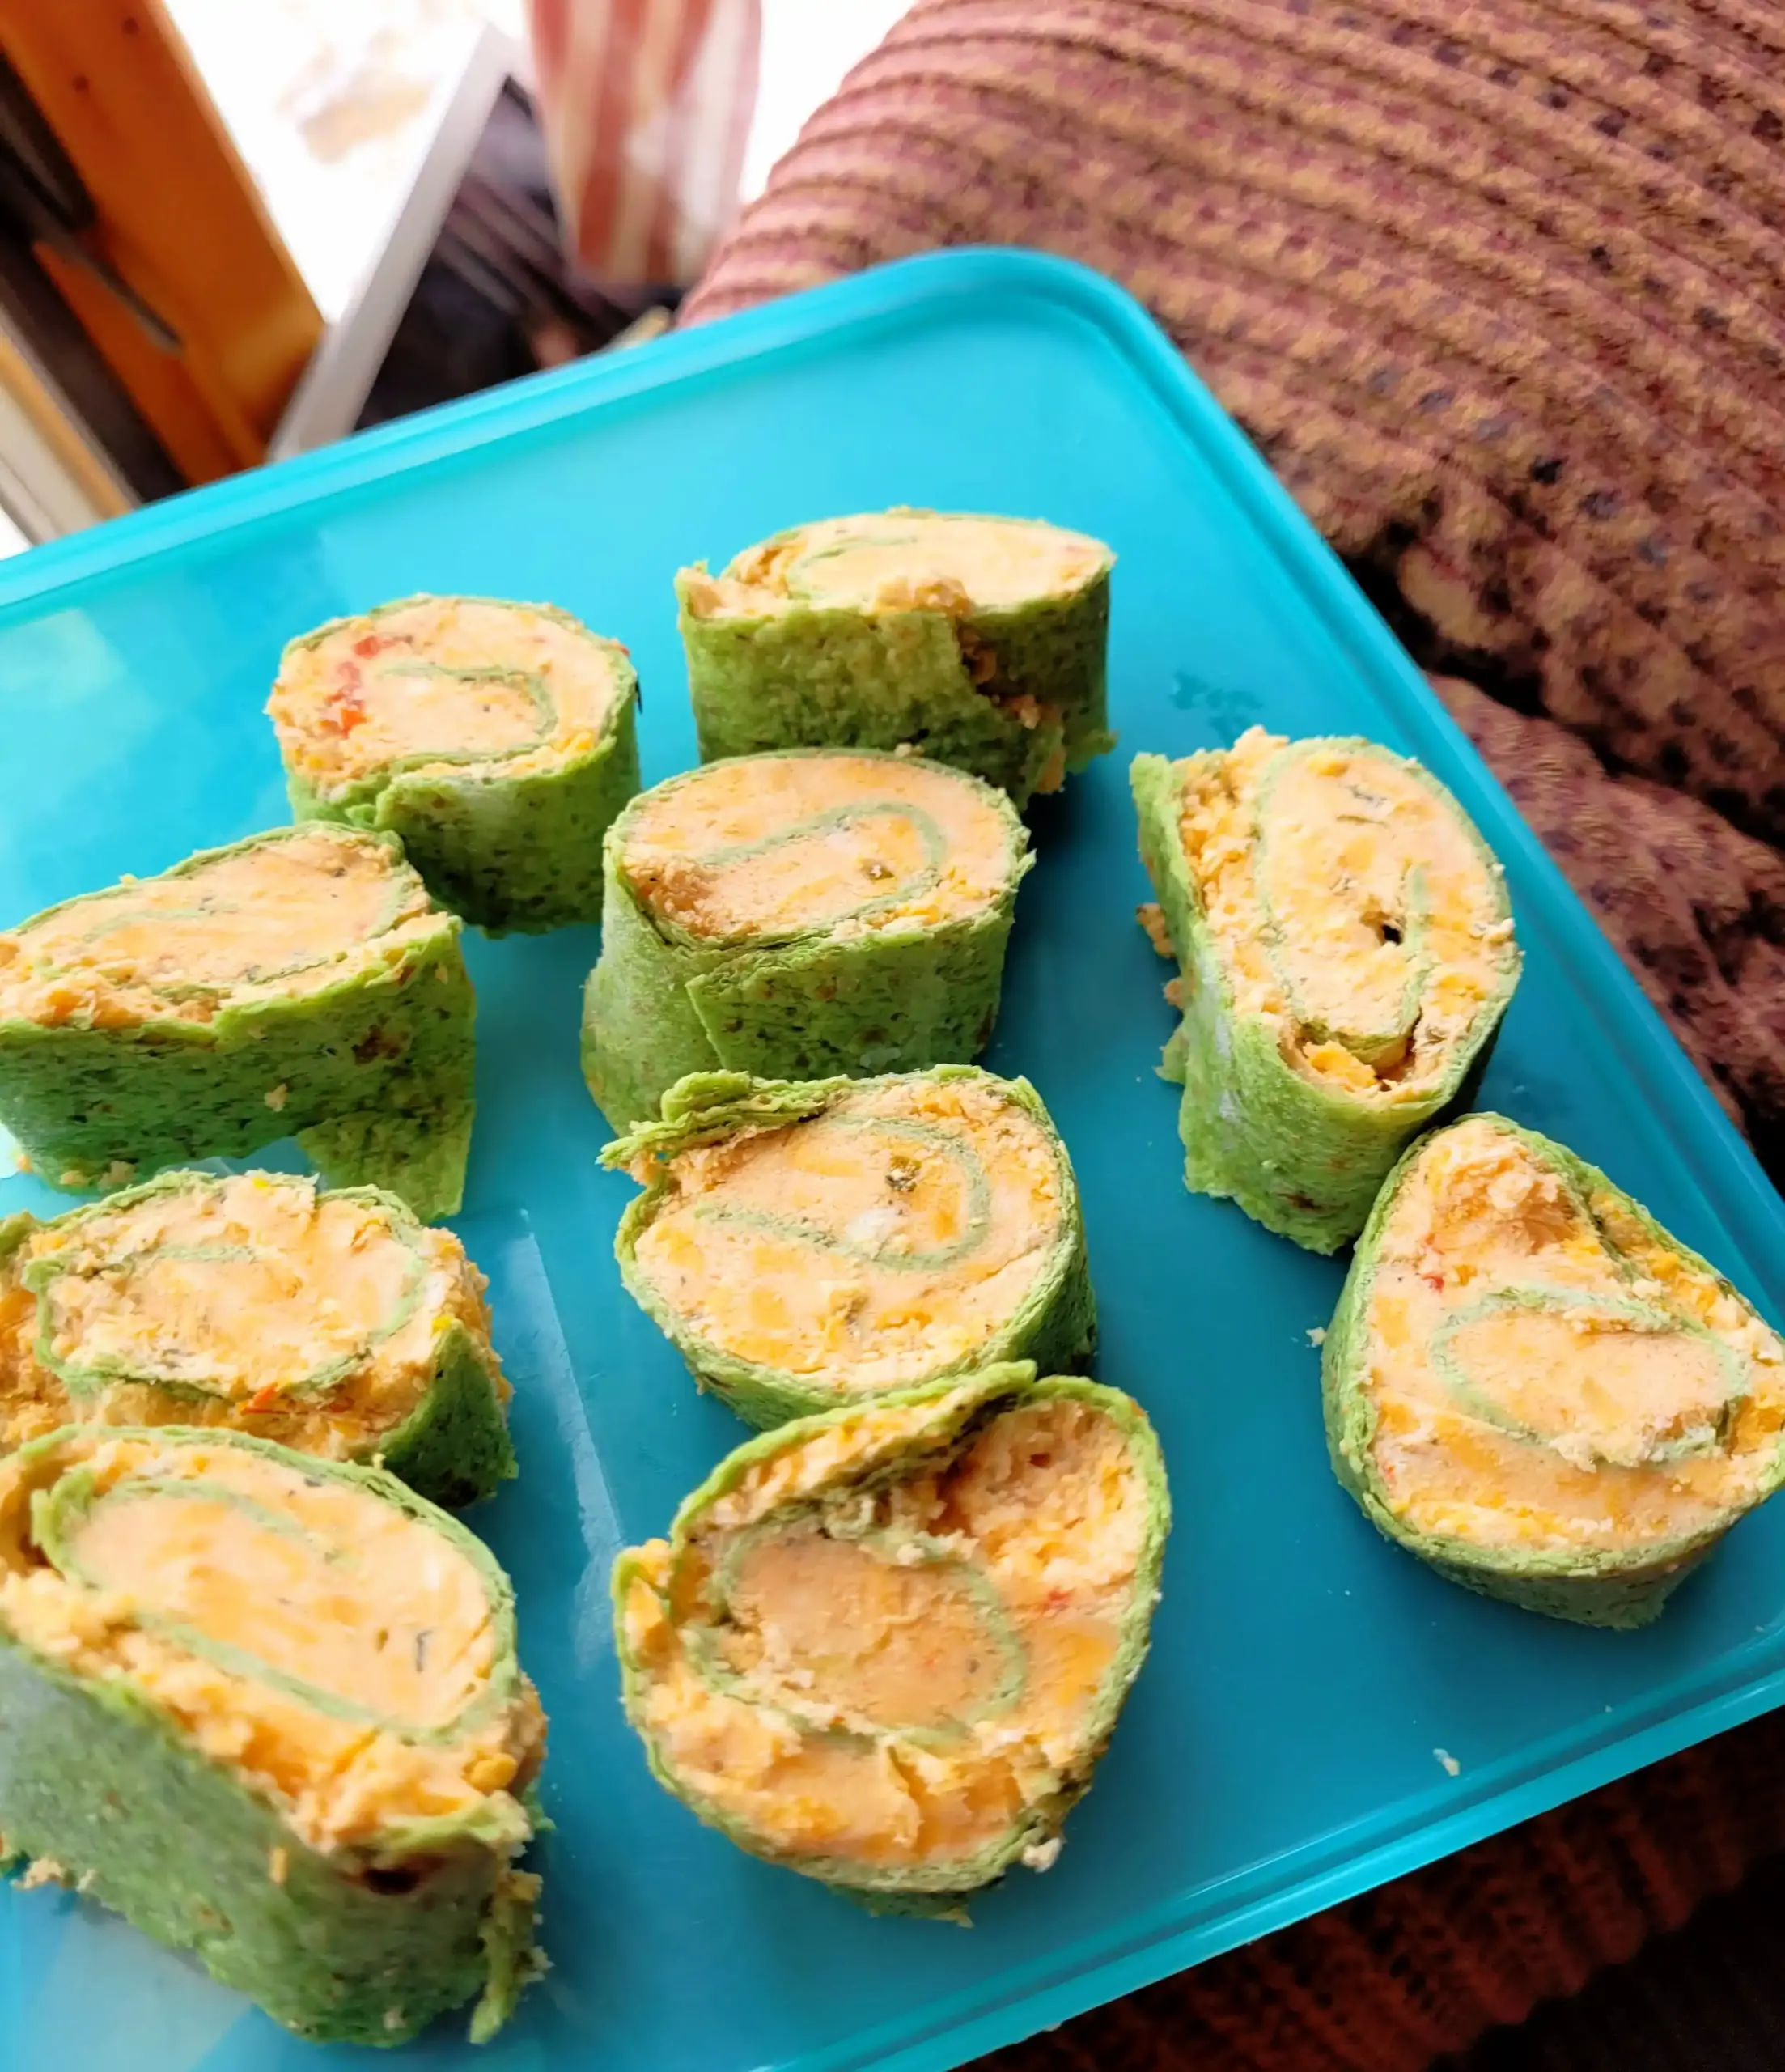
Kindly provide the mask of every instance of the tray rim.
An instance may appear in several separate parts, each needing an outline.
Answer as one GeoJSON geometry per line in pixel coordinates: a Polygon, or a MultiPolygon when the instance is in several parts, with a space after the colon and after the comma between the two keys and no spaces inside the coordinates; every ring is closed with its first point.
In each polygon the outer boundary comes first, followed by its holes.
{"type": "MultiPolygon", "coordinates": [[[[888,329],[983,296],[1007,310],[1037,302],[1095,332],[1120,354],[1269,544],[1281,569],[1370,685],[1417,754],[1451,762],[1467,808],[1540,890],[1542,925],[1570,958],[1582,999],[1634,1077],[1694,1182],[1762,1283],[1785,1287],[1785,1202],[1621,957],[1482,758],[1312,524],[1145,308],[1117,284],[1075,262],[1026,249],[968,245],[900,260],[642,345],[510,383],[228,480],[201,486],[19,556],[0,567],[0,629],[78,604],[83,588],[144,562],[177,558],[213,540],[500,442],[542,436],[562,422],[724,375],[747,362],[888,329]]],[[[1612,1714],[1584,1747],[1579,1727],[1482,1769],[1467,1802],[1434,1819],[1420,1809],[1454,1794],[1446,1785],[1401,1805],[1394,1829],[1360,1851],[1347,1849],[1344,1827],[1246,1867],[1202,1892],[1189,1919],[1182,1895],[1088,1945],[1065,1976],[1045,1957],[993,1986],[982,1984],[765,2072],[942,2072],[1403,1875],[1785,1703],[1785,1658],[1765,1669],[1756,1658],[1779,1654],[1774,1628],[1702,1671],[1698,1696],[1678,1709],[1660,1692],[1612,1714]]]]}

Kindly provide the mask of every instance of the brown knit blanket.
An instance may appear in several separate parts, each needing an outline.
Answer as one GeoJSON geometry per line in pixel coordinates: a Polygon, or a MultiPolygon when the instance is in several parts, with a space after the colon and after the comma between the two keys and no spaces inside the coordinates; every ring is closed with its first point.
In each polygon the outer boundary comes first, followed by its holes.
{"type": "Polygon", "coordinates": [[[1785,6],[1758,0],[922,0],[810,124],[687,306],[694,321],[940,244],[1003,243],[1058,251],[1111,274],[1147,303],[1384,609],[1638,975],[1775,1175],[1785,1175],[1785,6]]]}

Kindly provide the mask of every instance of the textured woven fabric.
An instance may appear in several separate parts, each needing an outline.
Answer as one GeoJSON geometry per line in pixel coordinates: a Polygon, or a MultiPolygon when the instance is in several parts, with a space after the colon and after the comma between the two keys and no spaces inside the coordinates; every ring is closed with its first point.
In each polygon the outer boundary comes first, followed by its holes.
{"type": "Polygon", "coordinates": [[[1340,1907],[979,2061],[978,2072],[1422,2072],[1436,2055],[1461,2049],[1495,2024],[1521,2021],[1540,2001],[1576,1992],[1599,1968],[1630,1958],[1650,1934],[1677,1927],[1702,1898],[1732,1888],[1748,1866],[1785,1846],[1785,1717],[1774,1713],[1340,1907]]]}
{"type": "Polygon", "coordinates": [[[1751,1135],[1776,1178],[1785,1177],[1785,855],[1741,833],[1703,804],[1644,779],[1607,775],[1585,742],[1554,723],[1515,713],[1465,681],[1435,677],[1435,685],[1574,885],[1630,962],[1710,1084],[1751,1135]]]}
{"type": "Polygon", "coordinates": [[[1785,2016],[1785,1858],[1776,1857],[1757,1869],[1736,1892],[1703,1904],[1683,1929],[1658,1937],[1633,1964],[1607,1968],[1579,1994],[1550,2002],[1517,2027],[1496,2028],[1462,2057],[1444,2060],[1444,2072],[1779,2072],[1785,2016]]]}
{"type": "Polygon", "coordinates": [[[1462,699],[1470,730],[1775,1171],[1785,1173],[1785,892],[1777,850],[1785,825],[1785,11],[1758,0],[922,0],[813,120],[716,261],[684,314],[697,321],[885,259],[952,242],[1025,244],[1066,253],[1112,274],[1148,304],[1429,667],[1468,677],[1495,700],[1462,699]]]}
{"type": "MultiPolygon", "coordinates": [[[[1059,251],[1114,275],[1151,307],[1439,681],[1439,689],[1777,1174],[1785,1166],[1785,11],[1763,0],[922,0],[812,121],[684,311],[693,321],[939,244],[1008,243],[1059,251]]],[[[990,2072],[1412,2072],[1626,1956],[1785,1842],[1785,1716],[1757,1722],[1372,1894],[986,2061],[990,2072]]]]}

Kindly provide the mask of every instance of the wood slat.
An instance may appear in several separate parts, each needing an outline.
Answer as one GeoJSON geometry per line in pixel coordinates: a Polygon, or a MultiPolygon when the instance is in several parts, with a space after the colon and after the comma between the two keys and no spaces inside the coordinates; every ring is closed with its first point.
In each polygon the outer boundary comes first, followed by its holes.
{"type": "Polygon", "coordinates": [[[100,219],[91,242],[180,335],[180,354],[163,352],[102,285],[55,253],[39,253],[48,271],[187,479],[203,482],[257,462],[322,329],[320,318],[160,0],[0,0],[0,43],[92,195],[100,219]]]}

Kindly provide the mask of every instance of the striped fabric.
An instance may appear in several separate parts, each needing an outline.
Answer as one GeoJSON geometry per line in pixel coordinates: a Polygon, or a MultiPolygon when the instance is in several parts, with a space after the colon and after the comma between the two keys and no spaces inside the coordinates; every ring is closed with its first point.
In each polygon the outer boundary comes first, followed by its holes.
{"type": "Polygon", "coordinates": [[[761,0],[528,0],[540,108],[566,240],[582,265],[603,284],[683,286],[694,279],[734,214],[756,95],[761,0]]]}
{"type": "Polygon", "coordinates": [[[807,126],[683,311],[692,322],[936,244],[1000,242],[1056,250],[1114,275],[1148,304],[1430,669],[1481,686],[1459,714],[1776,1174],[1785,1174],[1785,11],[1774,0],[921,0],[807,126]]]}

